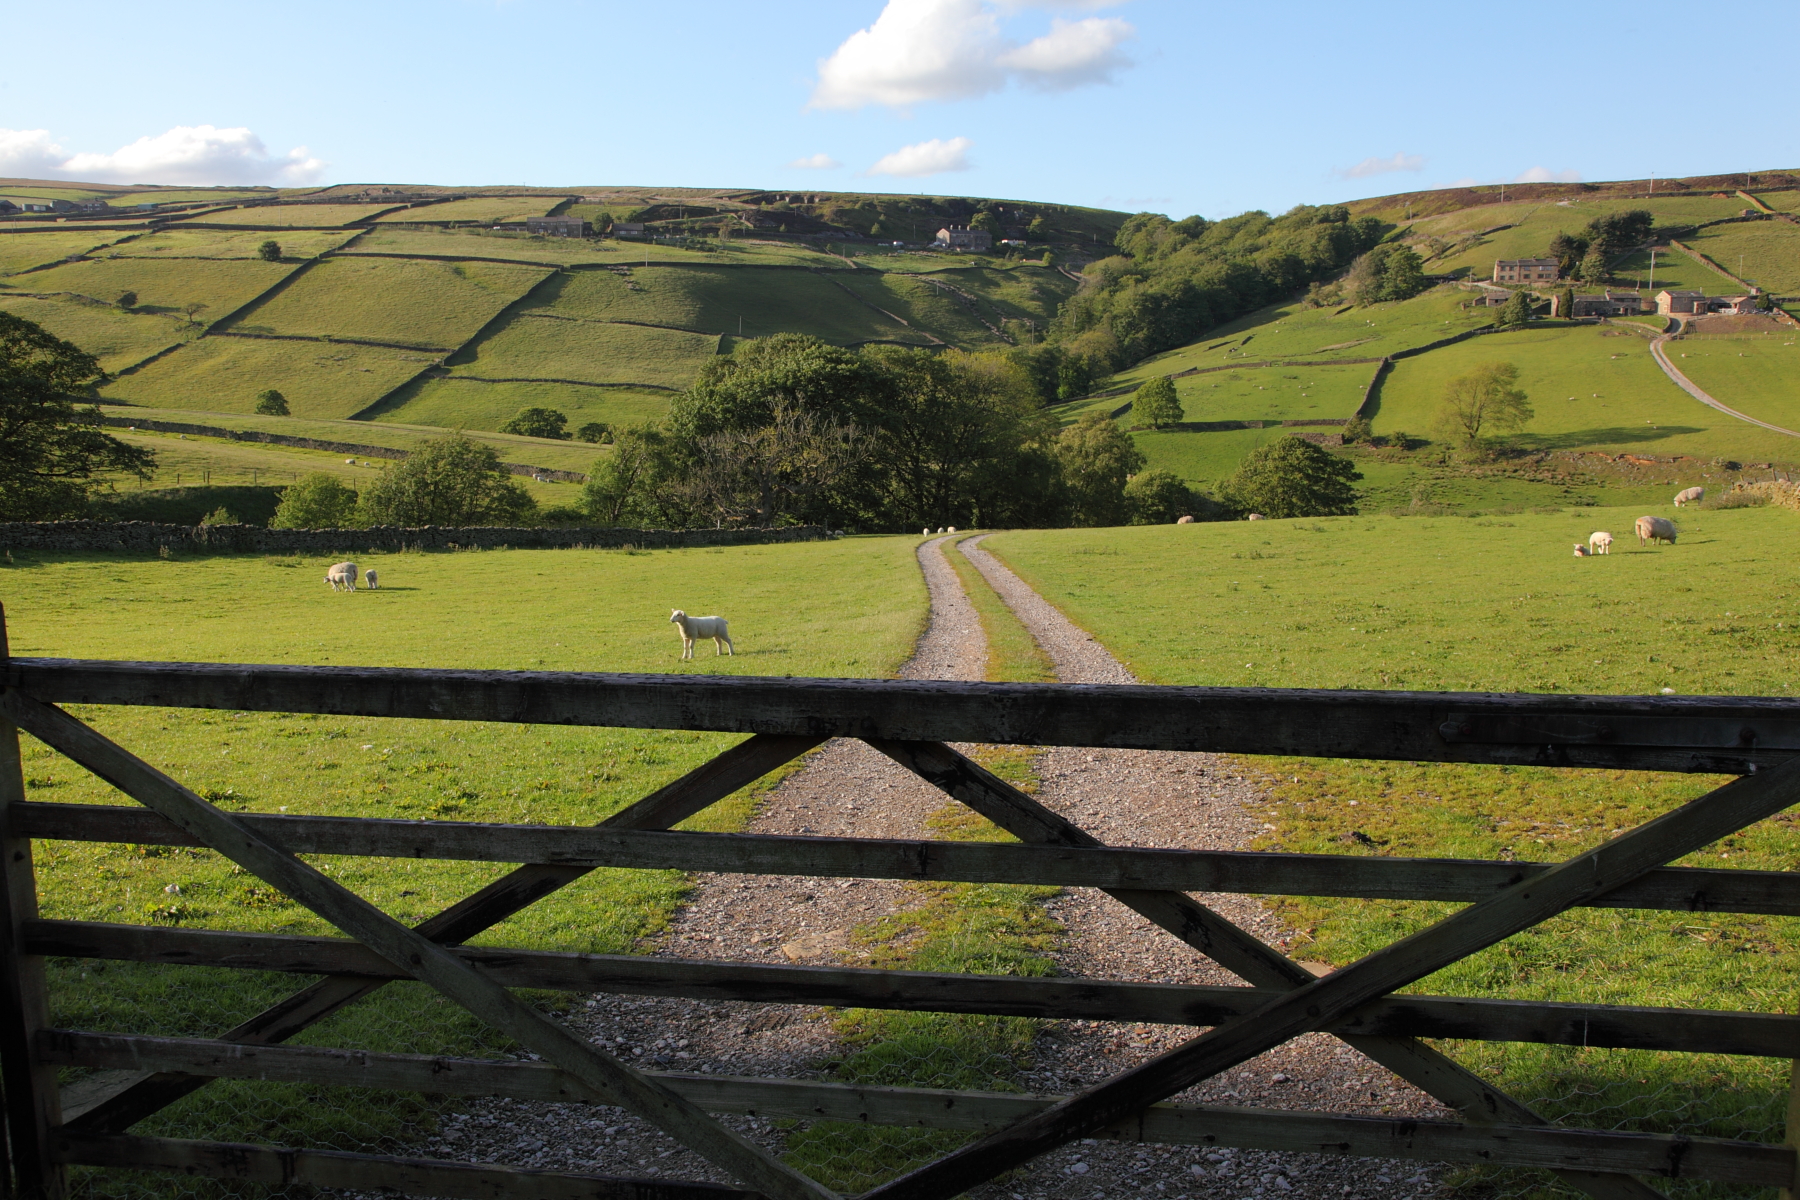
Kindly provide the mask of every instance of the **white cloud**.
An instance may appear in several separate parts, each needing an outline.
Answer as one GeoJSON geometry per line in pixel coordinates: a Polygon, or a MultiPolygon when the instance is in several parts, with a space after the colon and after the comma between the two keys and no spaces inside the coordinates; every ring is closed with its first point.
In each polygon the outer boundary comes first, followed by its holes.
{"type": "Polygon", "coordinates": [[[1549,182],[1578,182],[1581,177],[1579,171],[1569,170],[1553,172],[1542,166],[1534,166],[1514,178],[1511,182],[1520,183],[1549,182]]]}
{"type": "Polygon", "coordinates": [[[1364,178],[1395,172],[1417,172],[1422,170],[1426,161],[1424,156],[1396,152],[1391,158],[1369,157],[1349,168],[1334,168],[1333,173],[1339,177],[1347,179],[1364,178]]]}
{"type": "Polygon", "coordinates": [[[20,131],[0,129],[0,175],[131,184],[305,184],[320,178],[327,164],[299,146],[283,157],[272,156],[257,134],[245,127],[222,129],[207,125],[175,127],[160,135],[142,138],[111,153],[84,152],[71,154],[54,141],[47,130],[20,131]]]}
{"type": "Polygon", "coordinates": [[[1025,8],[1095,9],[1103,3],[1013,0],[996,4],[977,0],[888,0],[874,24],[851,35],[819,67],[819,78],[808,107],[852,110],[873,104],[902,108],[926,101],[966,99],[997,91],[1012,80],[1050,91],[1109,81],[1113,73],[1129,63],[1119,48],[1136,33],[1129,23],[1115,18],[1053,19],[1051,32],[1022,44],[1004,36],[1002,19],[1025,8]]]}
{"type": "Polygon", "coordinates": [[[881,158],[865,174],[871,176],[917,177],[971,169],[967,154],[973,143],[967,137],[957,137],[948,140],[934,139],[905,146],[881,158]]]}
{"type": "Polygon", "coordinates": [[[816,170],[838,169],[843,165],[826,153],[822,152],[797,159],[785,164],[790,168],[816,170]]]}

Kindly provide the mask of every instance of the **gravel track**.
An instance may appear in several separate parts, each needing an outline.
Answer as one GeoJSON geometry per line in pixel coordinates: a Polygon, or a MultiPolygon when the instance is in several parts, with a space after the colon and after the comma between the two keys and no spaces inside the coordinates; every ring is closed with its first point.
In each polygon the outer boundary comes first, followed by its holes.
{"type": "MultiPolygon", "coordinates": [[[[1399,1161],[1083,1141],[969,1193],[980,1200],[1092,1200],[1128,1196],[1222,1200],[1281,1195],[1338,1199],[1438,1196],[1437,1169],[1399,1161]]],[[[1051,748],[1038,754],[1039,800],[1110,844],[1207,848],[1241,847],[1257,829],[1244,807],[1258,792],[1228,761],[1213,755],[1051,748]]],[[[858,962],[849,929],[918,902],[899,882],[715,874],[697,877],[693,893],[649,953],[747,962],[858,962]]],[[[569,1017],[571,1024],[625,1059],[652,1070],[787,1077],[817,1077],[836,1049],[828,1015],[815,1008],[598,994],[569,1017]]],[[[416,1153],[549,1169],[661,1178],[727,1180],[702,1159],[620,1109],[490,1099],[471,1103],[416,1153]]],[[[773,792],[748,828],[756,832],[875,837],[922,837],[924,818],[947,803],[941,793],[859,742],[836,740],[817,750],[773,792]]],[[[1312,1034],[1208,1081],[1180,1098],[1217,1103],[1369,1113],[1442,1114],[1432,1101],[1335,1039],[1312,1034]]],[[[1242,982],[1124,907],[1092,889],[1069,889],[1046,904],[1068,932],[1055,958],[1068,974],[1124,979],[1223,984],[1242,982]]],[[[1045,1021],[1031,1068],[1016,1081],[1023,1090],[1061,1094],[1098,1081],[1192,1036],[1191,1028],[1080,1021],[1045,1021]]],[[[956,537],[922,542],[917,555],[931,594],[930,619],[902,678],[981,679],[987,652],[979,621],[944,556],[956,537]]],[[[978,536],[960,547],[1030,630],[1065,683],[1136,683],[1128,669],[979,546],[978,536]]],[[[1200,896],[1204,902],[1268,940],[1281,943],[1280,923],[1250,897],[1200,896]]],[[[726,1116],[724,1122],[776,1150],[783,1135],[765,1122],[726,1116]]]]}

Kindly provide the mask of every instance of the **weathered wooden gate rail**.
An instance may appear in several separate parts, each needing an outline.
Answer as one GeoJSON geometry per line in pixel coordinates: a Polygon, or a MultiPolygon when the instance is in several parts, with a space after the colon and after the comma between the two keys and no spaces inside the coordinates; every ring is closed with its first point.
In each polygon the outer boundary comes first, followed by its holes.
{"type": "Polygon", "coordinates": [[[734,1113],[969,1130],[983,1137],[869,1194],[940,1200],[1074,1136],[1542,1167],[1599,1198],[1658,1196],[1641,1178],[1689,1177],[1793,1188],[1795,1148],[1718,1139],[1556,1128],[1416,1038],[1474,1039],[1800,1058],[1800,1016],[1397,994],[1395,988],[1573,905],[1800,915],[1800,874],[1663,865],[1800,799],[1800,701],[1750,698],[1578,697],[726,678],[0,659],[0,868],[5,872],[0,1037],[12,1183],[20,1196],[55,1196],[66,1163],[434,1195],[722,1200],[755,1195],[826,1200],[831,1194],[704,1115],[734,1113]],[[1745,778],[1564,864],[1105,847],[944,744],[955,741],[1708,772],[1745,778]],[[753,964],[464,946],[466,939],[599,866],[1098,887],[1244,978],[1245,988],[753,964]],[[756,735],[594,828],[224,813],[54,706],[63,702],[715,731],[756,735]],[[1217,1030],[1072,1098],[636,1071],[511,999],[509,987],[1193,1025],[1217,1030]],[[131,1125],[218,1077],[623,1105],[700,1152],[748,1188],[524,1171],[485,1165],[131,1136],[131,1125]],[[38,919],[31,839],[212,846],[351,935],[325,938],[38,919]],[[835,735],[861,738],[1020,838],[1007,844],[679,833],[668,827],[835,735]],[[325,977],[219,1038],[152,1037],[53,1029],[46,1018],[42,956],[206,965],[325,977]],[[1308,1028],[1332,1032],[1460,1112],[1461,1123],[1165,1103],[1245,1045],[1272,1045],[1308,1028]],[[1454,917],[1320,980],[1186,893],[1191,891],[1469,901],[1454,917]],[[279,1044],[392,979],[422,979],[540,1054],[544,1062],[484,1061],[279,1044]],[[414,930],[400,926],[294,856],[318,853],[527,863],[414,930]],[[114,784],[145,807],[27,803],[15,724],[114,784]],[[72,1066],[100,1072],[59,1092],[55,1072],[72,1066]]]}

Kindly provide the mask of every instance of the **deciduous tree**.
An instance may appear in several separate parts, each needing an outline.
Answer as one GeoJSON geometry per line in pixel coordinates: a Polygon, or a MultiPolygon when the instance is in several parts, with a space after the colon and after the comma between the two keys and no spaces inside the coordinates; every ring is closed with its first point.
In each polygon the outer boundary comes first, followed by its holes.
{"type": "Polygon", "coordinates": [[[285,397],[280,391],[270,388],[257,394],[254,410],[258,415],[290,416],[290,407],[285,397]]]}
{"type": "Polygon", "coordinates": [[[1069,495],[1071,520],[1077,525],[1104,526],[1123,524],[1126,518],[1125,487],[1128,478],[1142,470],[1147,461],[1132,439],[1104,412],[1093,412],[1061,432],[1056,449],[1069,495]]]}
{"type": "Polygon", "coordinates": [[[1517,386],[1519,371],[1513,363],[1491,362],[1450,380],[1446,386],[1438,417],[1439,428],[1453,441],[1470,451],[1480,448],[1484,437],[1515,432],[1531,420],[1535,414],[1529,404],[1527,394],[1517,386]]]}
{"type": "Polygon", "coordinates": [[[1161,470],[1141,471],[1128,481],[1123,492],[1128,522],[1133,525],[1164,524],[1172,523],[1184,515],[1194,515],[1199,500],[1185,483],[1171,472],[1161,470]]]}
{"type": "Polygon", "coordinates": [[[527,524],[536,514],[536,500],[508,473],[495,450],[458,432],[420,444],[406,459],[382,472],[376,481],[361,493],[357,518],[366,525],[425,526],[495,526],[527,524]]]}
{"type": "Polygon", "coordinates": [[[557,410],[541,407],[528,407],[522,409],[500,427],[500,432],[517,435],[552,439],[569,440],[572,436],[567,430],[567,416],[557,410]]]}
{"type": "Polygon", "coordinates": [[[1156,429],[1165,429],[1182,421],[1185,415],[1173,380],[1166,376],[1158,376],[1146,382],[1138,388],[1132,399],[1132,413],[1139,424],[1156,429]]]}
{"type": "Polygon", "coordinates": [[[267,239],[260,244],[257,251],[258,258],[263,261],[270,262],[280,262],[283,257],[283,252],[279,243],[273,239],[267,239]]]}
{"type": "Polygon", "coordinates": [[[358,499],[357,493],[333,475],[323,472],[313,472],[285,488],[270,524],[271,528],[302,529],[344,528],[353,525],[358,499]]]}
{"type": "Polygon", "coordinates": [[[1271,518],[1283,518],[1356,514],[1357,493],[1353,485],[1363,477],[1350,461],[1302,438],[1286,436],[1252,451],[1219,490],[1228,504],[1244,513],[1255,512],[1271,518]]]}

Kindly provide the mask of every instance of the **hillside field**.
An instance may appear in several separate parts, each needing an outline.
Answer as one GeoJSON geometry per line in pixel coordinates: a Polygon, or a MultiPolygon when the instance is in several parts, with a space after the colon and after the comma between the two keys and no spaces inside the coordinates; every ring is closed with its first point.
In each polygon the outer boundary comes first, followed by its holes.
{"type": "Polygon", "coordinates": [[[111,303],[127,290],[137,294],[135,310],[153,313],[183,313],[188,305],[197,305],[196,318],[214,321],[243,305],[269,289],[295,269],[292,264],[264,262],[250,258],[176,261],[158,261],[152,258],[118,257],[86,260],[37,271],[14,282],[14,287],[40,292],[65,292],[111,303]]]}
{"type": "MultiPolygon", "coordinates": [[[[84,232],[9,233],[0,237],[0,277],[9,276],[94,251],[128,235],[96,230],[84,232]]],[[[14,281],[15,286],[24,281],[14,281]]]]}
{"type": "Polygon", "coordinates": [[[396,210],[376,218],[377,223],[403,221],[522,221],[529,217],[542,216],[560,202],[559,198],[538,196],[500,196],[471,198],[396,210]]]}
{"type": "Polygon", "coordinates": [[[357,236],[356,231],[296,230],[272,234],[266,231],[176,230],[133,236],[109,246],[102,257],[188,259],[257,259],[260,246],[267,240],[277,240],[285,259],[296,260],[311,258],[344,245],[357,236]]]}
{"type": "Polygon", "coordinates": [[[390,204],[302,204],[253,206],[200,214],[189,220],[204,225],[340,227],[369,218],[395,206],[390,204]]]}
{"type": "Polygon", "coordinates": [[[347,418],[367,407],[436,361],[436,355],[419,351],[310,340],[282,340],[246,337],[212,336],[198,340],[136,372],[122,376],[101,388],[101,397],[107,402],[145,407],[250,414],[260,392],[271,387],[283,393],[296,417],[347,418]]]}
{"type": "Polygon", "coordinates": [[[1544,256],[1557,233],[1577,233],[1600,215],[1645,208],[1655,214],[1658,225],[1696,224],[1738,216],[1748,205],[1741,197],[1679,197],[1492,204],[1413,221],[1406,229],[1405,237],[1426,259],[1426,270],[1433,273],[1467,272],[1475,279],[1491,279],[1494,260],[1544,256]]]}
{"type": "Polygon", "coordinates": [[[103,370],[116,372],[141,362],[161,351],[190,340],[198,332],[183,319],[167,315],[125,312],[110,304],[67,296],[33,297],[0,289],[0,310],[37,323],[52,334],[73,343],[96,356],[103,370]]]}
{"type": "Polygon", "coordinates": [[[1728,271],[1775,294],[1786,295],[1800,293],[1800,227],[1784,221],[1770,219],[1751,223],[1738,223],[1702,230],[1687,241],[1690,246],[1717,262],[1728,271]]]}
{"type": "MultiPolygon", "coordinates": [[[[1691,380],[1718,400],[1749,415],[1800,431],[1800,337],[1791,329],[1782,335],[1725,337],[1689,336],[1668,346],[1673,361],[1691,380]]],[[[1797,451],[1789,448],[1784,457],[1793,458],[1797,451]]]]}

